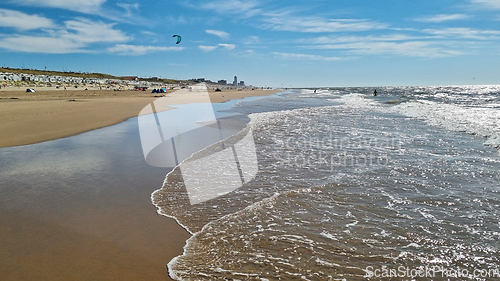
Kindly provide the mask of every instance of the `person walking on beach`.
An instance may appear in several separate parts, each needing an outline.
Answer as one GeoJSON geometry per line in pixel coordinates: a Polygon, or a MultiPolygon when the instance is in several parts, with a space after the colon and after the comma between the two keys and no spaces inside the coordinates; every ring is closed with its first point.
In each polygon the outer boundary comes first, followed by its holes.
{"type": "Polygon", "coordinates": [[[377,96],[377,90],[375,89],[373,93],[374,96],[377,96]]]}

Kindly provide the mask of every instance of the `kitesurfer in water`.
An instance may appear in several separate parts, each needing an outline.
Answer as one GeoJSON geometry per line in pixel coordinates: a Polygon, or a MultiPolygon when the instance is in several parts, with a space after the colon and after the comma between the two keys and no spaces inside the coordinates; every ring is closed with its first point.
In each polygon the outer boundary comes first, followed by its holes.
{"type": "Polygon", "coordinates": [[[373,93],[374,96],[377,96],[377,90],[375,89],[373,93]]]}

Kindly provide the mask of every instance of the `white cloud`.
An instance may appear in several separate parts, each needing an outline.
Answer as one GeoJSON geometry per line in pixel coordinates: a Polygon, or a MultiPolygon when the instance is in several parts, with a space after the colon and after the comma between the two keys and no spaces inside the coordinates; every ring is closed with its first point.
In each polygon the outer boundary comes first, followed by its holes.
{"type": "Polygon", "coordinates": [[[228,44],[222,43],[215,46],[211,46],[201,45],[197,47],[204,51],[213,51],[219,47],[221,47],[228,50],[232,50],[237,46],[233,44],[228,44]]]}
{"type": "Polygon", "coordinates": [[[374,36],[358,36],[354,35],[348,36],[335,36],[333,35],[302,39],[295,41],[302,44],[301,48],[318,49],[333,49],[341,51],[347,54],[362,54],[373,55],[378,54],[434,58],[437,57],[445,57],[461,55],[470,51],[474,51],[474,46],[477,46],[478,40],[485,41],[489,41],[493,44],[495,41],[500,40],[500,31],[494,30],[482,30],[467,28],[444,28],[442,29],[426,29],[420,31],[421,36],[413,36],[399,33],[374,36]]]}
{"type": "Polygon", "coordinates": [[[181,51],[185,48],[181,47],[170,47],[152,46],[134,45],[120,44],[115,45],[115,46],[108,48],[108,51],[112,53],[116,53],[120,55],[144,55],[151,52],[170,51],[181,51]]]}
{"type": "Polygon", "coordinates": [[[139,23],[138,22],[144,23],[144,20],[142,16],[139,12],[139,4],[137,3],[132,4],[128,3],[116,3],[116,5],[122,9],[111,9],[102,6],[108,0],[16,0],[9,0],[17,5],[21,5],[37,7],[45,7],[62,9],[74,11],[76,12],[100,16],[104,18],[119,22],[139,23]]]}
{"type": "Polygon", "coordinates": [[[391,34],[393,35],[370,36],[323,36],[310,39],[303,39],[298,42],[310,44],[334,44],[342,43],[365,42],[388,41],[404,41],[418,39],[422,39],[420,38],[406,35],[402,34],[391,34]]]}
{"type": "Polygon", "coordinates": [[[243,44],[249,45],[254,44],[260,44],[261,42],[260,38],[257,36],[251,36],[243,40],[243,44]]]}
{"type": "Polygon", "coordinates": [[[87,43],[102,42],[120,42],[129,40],[130,38],[123,33],[123,32],[119,30],[113,29],[114,24],[106,24],[102,22],[94,22],[87,19],[82,18],[78,18],[77,20],[66,21],[65,24],[67,29],[77,31],[73,33],[68,33],[61,36],[66,38],[87,43]]]}
{"type": "Polygon", "coordinates": [[[378,54],[391,54],[405,56],[428,57],[443,57],[459,55],[463,53],[447,47],[448,42],[440,42],[431,36],[425,37],[415,37],[402,34],[389,34],[391,35],[373,36],[325,36],[309,39],[299,40],[303,43],[310,44],[305,48],[318,49],[331,49],[342,50],[351,54],[367,54],[371,55],[378,54]]]}
{"type": "Polygon", "coordinates": [[[155,33],[150,31],[142,31],[140,32],[146,35],[153,36],[157,36],[159,35],[155,33]]]}
{"type": "Polygon", "coordinates": [[[220,0],[201,5],[202,9],[212,10],[218,13],[223,14],[233,14],[245,18],[251,17],[261,13],[261,11],[258,7],[259,3],[255,1],[250,1],[228,0],[220,0]]]}
{"type": "Polygon", "coordinates": [[[233,49],[237,46],[233,44],[226,44],[222,43],[217,45],[220,46],[228,50],[232,50],[233,49]]]}
{"type": "Polygon", "coordinates": [[[437,23],[446,21],[457,20],[465,19],[469,18],[469,16],[464,14],[438,14],[438,15],[423,17],[418,18],[414,19],[417,21],[424,22],[430,22],[437,23]]]}
{"type": "Polygon", "coordinates": [[[368,54],[370,55],[379,54],[400,55],[405,56],[426,57],[430,58],[454,56],[463,54],[462,52],[448,49],[438,46],[438,42],[422,41],[394,42],[371,41],[367,40],[368,41],[360,41],[348,43],[320,45],[309,47],[315,49],[336,49],[345,50],[350,53],[355,54],[368,54]]]}
{"type": "Polygon", "coordinates": [[[7,27],[11,27],[23,30],[28,30],[44,28],[50,28],[54,26],[54,24],[51,19],[46,18],[42,16],[34,15],[30,15],[14,10],[0,9],[0,26],[7,27]]]}
{"type": "Polygon", "coordinates": [[[439,36],[442,38],[448,38],[450,37],[455,38],[468,39],[483,40],[500,39],[500,31],[494,30],[482,30],[467,28],[445,28],[443,29],[427,29],[423,30],[423,32],[439,36]]]}
{"type": "Polygon", "coordinates": [[[241,18],[246,18],[261,15],[259,27],[265,29],[280,31],[311,32],[332,32],[355,31],[362,31],[386,28],[387,25],[372,21],[361,19],[328,19],[320,17],[304,17],[292,14],[295,10],[265,11],[260,8],[260,3],[256,1],[220,0],[202,5],[201,8],[206,9],[213,10],[221,14],[226,14],[235,15],[241,18]]]}
{"type": "Polygon", "coordinates": [[[168,25],[186,24],[188,23],[188,22],[185,17],[181,16],[177,16],[177,17],[170,15],[165,17],[166,22],[168,22],[168,25]]]}
{"type": "Polygon", "coordinates": [[[308,32],[312,33],[325,32],[335,32],[358,31],[364,31],[376,29],[382,29],[387,27],[387,25],[366,20],[352,19],[327,19],[316,17],[307,17],[285,16],[281,15],[279,16],[270,16],[263,19],[265,23],[261,25],[262,28],[280,31],[308,32]]]}
{"type": "Polygon", "coordinates": [[[239,19],[253,17],[261,14],[256,25],[260,28],[264,29],[280,31],[309,32],[335,32],[358,31],[364,31],[378,29],[383,29],[388,27],[388,25],[373,21],[362,19],[331,19],[320,17],[306,17],[292,14],[298,11],[297,9],[280,10],[276,11],[268,10],[262,10],[259,2],[255,1],[223,0],[203,4],[200,8],[205,9],[213,10],[219,13],[233,15],[237,16],[239,19]]]}
{"type": "Polygon", "coordinates": [[[317,55],[303,54],[291,53],[287,53],[273,52],[274,55],[285,59],[302,59],[320,61],[338,61],[343,59],[339,57],[328,57],[317,55]]]}
{"type": "Polygon", "coordinates": [[[210,34],[215,35],[223,39],[226,39],[230,37],[230,34],[226,32],[217,30],[206,30],[206,33],[210,34]]]}
{"type": "Polygon", "coordinates": [[[477,4],[485,8],[500,9],[500,0],[471,0],[470,2],[473,4],[477,4]]]}
{"type": "Polygon", "coordinates": [[[125,10],[125,14],[122,16],[127,17],[133,17],[133,16],[138,14],[139,10],[139,5],[138,3],[132,4],[121,3],[117,3],[117,5],[125,10]]]}
{"type": "Polygon", "coordinates": [[[29,36],[16,36],[12,37],[4,38],[0,40],[0,48],[21,52],[38,53],[61,54],[81,52],[85,51],[81,48],[85,45],[81,42],[77,42],[65,38],[43,37],[29,36]]]}
{"type": "Polygon", "coordinates": [[[65,9],[80,12],[86,13],[90,13],[99,12],[102,4],[106,2],[106,0],[83,0],[85,1],[79,0],[23,0],[21,1],[15,1],[16,4],[20,4],[36,6],[48,7],[65,9]]]}
{"type": "Polygon", "coordinates": [[[218,46],[207,46],[201,45],[199,46],[198,46],[201,50],[206,51],[212,51],[218,48],[216,47],[218,46]]]}
{"type": "Polygon", "coordinates": [[[58,29],[43,29],[44,34],[36,36],[14,35],[8,37],[0,38],[0,48],[16,51],[40,53],[66,53],[89,52],[88,48],[91,44],[100,43],[110,43],[123,42],[131,39],[121,31],[113,28],[114,25],[91,21],[83,18],[64,22],[66,27],[58,29]]]}

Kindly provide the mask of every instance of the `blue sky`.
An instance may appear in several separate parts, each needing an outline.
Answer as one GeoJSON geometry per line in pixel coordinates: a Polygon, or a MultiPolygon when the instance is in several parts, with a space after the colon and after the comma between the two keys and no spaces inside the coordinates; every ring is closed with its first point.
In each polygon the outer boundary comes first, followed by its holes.
{"type": "Polygon", "coordinates": [[[248,84],[279,87],[441,85],[500,84],[500,0],[421,0],[417,1],[395,0],[368,1],[360,0],[259,1],[219,0],[214,1],[174,0],[157,1],[111,0],[2,0],[0,7],[0,64],[10,67],[108,73],[115,75],[159,76],[163,78],[189,79],[202,77],[213,80],[224,79],[231,81],[234,75],[248,84]],[[183,41],[177,45],[174,34],[181,34],[183,41]]]}

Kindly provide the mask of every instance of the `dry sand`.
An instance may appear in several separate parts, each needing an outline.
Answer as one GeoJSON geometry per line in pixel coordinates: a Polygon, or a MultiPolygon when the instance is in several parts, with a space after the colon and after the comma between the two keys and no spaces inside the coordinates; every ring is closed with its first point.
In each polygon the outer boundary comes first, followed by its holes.
{"type": "MultiPolygon", "coordinates": [[[[34,93],[30,93],[10,88],[1,88],[0,93],[0,147],[17,146],[31,144],[66,137],[99,128],[116,124],[132,117],[137,116],[143,107],[157,99],[164,94],[153,94],[148,91],[124,91],[102,90],[40,90],[34,93]]],[[[269,95],[277,92],[272,90],[246,90],[242,91],[232,90],[224,90],[220,92],[210,91],[210,100],[215,103],[251,96],[269,95]]]]}

